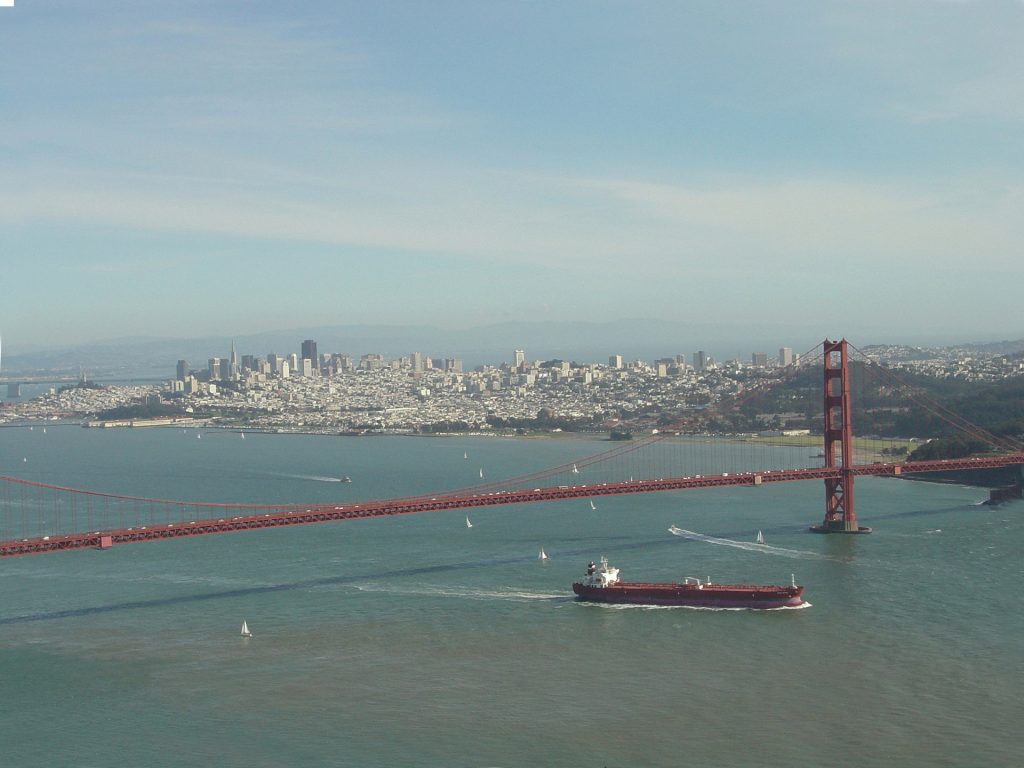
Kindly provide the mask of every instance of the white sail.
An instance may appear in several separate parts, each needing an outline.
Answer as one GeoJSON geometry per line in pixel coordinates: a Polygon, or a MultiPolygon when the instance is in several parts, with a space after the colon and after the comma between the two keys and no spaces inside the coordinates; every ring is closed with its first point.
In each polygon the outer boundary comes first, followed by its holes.
{"type": "Polygon", "coordinates": [[[579,471],[575,463],[573,463],[572,468],[572,473],[577,474],[579,474],[579,471]]]}
{"type": "Polygon", "coordinates": [[[756,543],[759,544],[765,544],[765,539],[763,534],[761,530],[759,530],[757,534],[756,543]]]}
{"type": "Polygon", "coordinates": [[[592,510],[596,510],[596,507],[593,501],[591,499],[590,504],[591,511],[592,510]]]}
{"type": "Polygon", "coordinates": [[[484,473],[482,468],[480,468],[479,471],[479,476],[482,480],[484,477],[484,473]]]}
{"type": "Polygon", "coordinates": [[[252,637],[252,634],[249,629],[247,625],[246,621],[243,620],[241,627],[240,635],[243,637],[252,637]]]}
{"type": "Polygon", "coordinates": [[[468,460],[468,452],[464,452],[464,457],[462,457],[466,460],[468,460]]]}
{"type": "Polygon", "coordinates": [[[465,520],[466,524],[467,529],[468,528],[472,528],[473,526],[471,522],[468,517],[467,515],[465,520]]]}
{"type": "Polygon", "coordinates": [[[543,561],[549,559],[542,546],[539,553],[538,558],[538,559],[543,561]]]}

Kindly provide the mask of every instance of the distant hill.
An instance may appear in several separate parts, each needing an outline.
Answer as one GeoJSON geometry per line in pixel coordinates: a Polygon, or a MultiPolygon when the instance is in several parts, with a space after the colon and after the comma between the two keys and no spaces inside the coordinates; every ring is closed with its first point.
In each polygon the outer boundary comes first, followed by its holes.
{"type": "Polygon", "coordinates": [[[1024,355],[1024,339],[993,342],[981,342],[942,346],[912,346],[900,344],[887,345],[875,344],[861,348],[866,354],[890,362],[906,362],[944,358],[959,355],[986,357],[1002,356],[1017,357],[1024,355]]]}
{"type": "MultiPolygon", "coordinates": [[[[771,338],[771,327],[756,331],[720,323],[669,323],[655,320],[583,321],[562,322],[536,321],[498,323],[462,329],[446,329],[433,326],[399,325],[359,325],[303,327],[233,337],[237,354],[264,356],[271,352],[284,355],[299,351],[302,339],[316,339],[319,353],[345,352],[356,358],[365,353],[378,353],[391,358],[417,351],[434,358],[460,357],[466,367],[512,361],[514,349],[524,349],[528,360],[560,358],[589,362],[606,362],[610,354],[620,354],[627,360],[685,355],[688,359],[700,348],[718,359],[747,358],[755,348],[774,356],[781,345],[799,351],[815,346],[817,339],[771,338]]],[[[201,367],[209,357],[228,357],[232,340],[231,336],[210,336],[194,338],[150,338],[128,337],[69,347],[5,353],[4,373],[23,371],[76,372],[82,367],[94,375],[125,376],[129,374],[171,377],[178,359],[186,359],[195,367],[201,367]]]]}
{"type": "MultiPolygon", "coordinates": [[[[238,356],[298,353],[302,339],[316,339],[319,353],[347,353],[356,358],[365,353],[377,353],[391,358],[417,351],[434,358],[459,357],[467,368],[513,360],[513,350],[524,349],[528,360],[570,359],[582,362],[606,362],[610,354],[621,354],[627,361],[684,355],[689,363],[695,350],[703,350],[718,360],[736,359],[749,360],[752,351],[763,351],[772,359],[783,345],[799,353],[817,348],[821,337],[809,334],[801,339],[767,323],[756,329],[717,322],[683,323],[644,319],[607,321],[510,321],[455,330],[425,325],[348,325],[301,327],[236,336],[214,335],[190,338],[150,337],[126,337],[72,346],[24,351],[5,345],[2,377],[25,372],[72,375],[84,370],[96,378],[171,378],[177,359],[186,359],[195,368],[203,367],[209,357],[227,357],[233,339],[238,356]]],[[[941,350],[973,350],[976,355],[1024,353],[1024,339],[1016,341],[989,342],[951,347],[923,347],[872,345],[864,348],[866,352],[888,351],[890,359],[927,359],[941,350]]]]}
{"type": "MultiPolygon", "coordinates": [[[[895,379],[882,378],[869,372],[863,362],[850,361],[850,390],[854,403],[852,425],[855,436],[877,435],[928,438],[959,438],[962,432],[931,407],[924,407],[921,401],[922,392],[929,399],[970,422],[997,435],[1019,438],[1024,434],[1024,376],[992,382],[975,382],[952,378],[936,378],[908,371],[900,371],[895,379]]],[[[739,428],[756,429],[756,414],[788,412],[803,420],[798,426],[809,426],[818,432],[822,420],[821,369],[808,368],[794,373],[784,385],[767,390],[745,401],[737,417],[739,428]]]]}

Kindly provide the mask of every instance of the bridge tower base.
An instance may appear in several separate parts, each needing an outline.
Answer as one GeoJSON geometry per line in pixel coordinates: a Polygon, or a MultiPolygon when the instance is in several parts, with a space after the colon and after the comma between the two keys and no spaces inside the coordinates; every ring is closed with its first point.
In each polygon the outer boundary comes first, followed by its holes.
{"type": "Polygon", "coordinates": [[[817,533],[867,534],[871,532],[870,528],[859,526],[854,509],[854,486],[850,391],[848,373],[848,346],[846,340],[830,341],[826,339],[823,344],[824,360],[824,446],[825,468],[839,468],[839,476],[825,479],[826,502],[824,521],[819,525],[812,525],[810,531],[817,533]],[[837,442],[841,461],[837,466],[837,442]]]}

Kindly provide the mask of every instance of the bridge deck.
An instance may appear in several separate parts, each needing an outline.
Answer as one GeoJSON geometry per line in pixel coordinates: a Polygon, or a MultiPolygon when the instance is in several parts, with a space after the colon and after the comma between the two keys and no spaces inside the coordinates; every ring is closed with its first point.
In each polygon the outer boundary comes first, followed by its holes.
{"type": "MultiPolygon", "coordinates": [[[[810,468],[691,476],[594,484],[566,485],[530,489],[454,494],[370,501],[343,505],[314,505],[303,507],[265,507],[266,512],[181,523],[170,523],[0,542],[0,557],[34,554],[219,533],[434,511],[650,492],[747,485],[841,477],[841,468],[810,468]]],[[[985,469],[1024,464],[1024,453],[994,456],[896,463],[882,463],[854,466],[850,470],[853,475],[897,476],[906,473],[985,469]]],[[[254,506],[202,504],[140,499],[144,501],[179,504],[207,510],[218,509],[223,515],[234,509],[252,510],[254,506]]]]}

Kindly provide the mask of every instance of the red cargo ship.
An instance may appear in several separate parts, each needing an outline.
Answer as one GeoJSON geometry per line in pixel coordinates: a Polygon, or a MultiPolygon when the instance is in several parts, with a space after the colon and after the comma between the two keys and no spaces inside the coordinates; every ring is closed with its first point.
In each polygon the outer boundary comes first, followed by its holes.
{"type": "Polygon", "coordinates": [[[601,557],[600,567],[590,562],[584,581],[573,583],[573,589],[578,599],[607,603],[644,605],[766,609],[805,606],[802,596],[804,588],[793,582],[790,586],[713,584],[710,580],[702,583],[699,579],[688,577],[681,583],[627,583],[619,580],[619,569],[610,567],[606,558],[601,557]]]}

